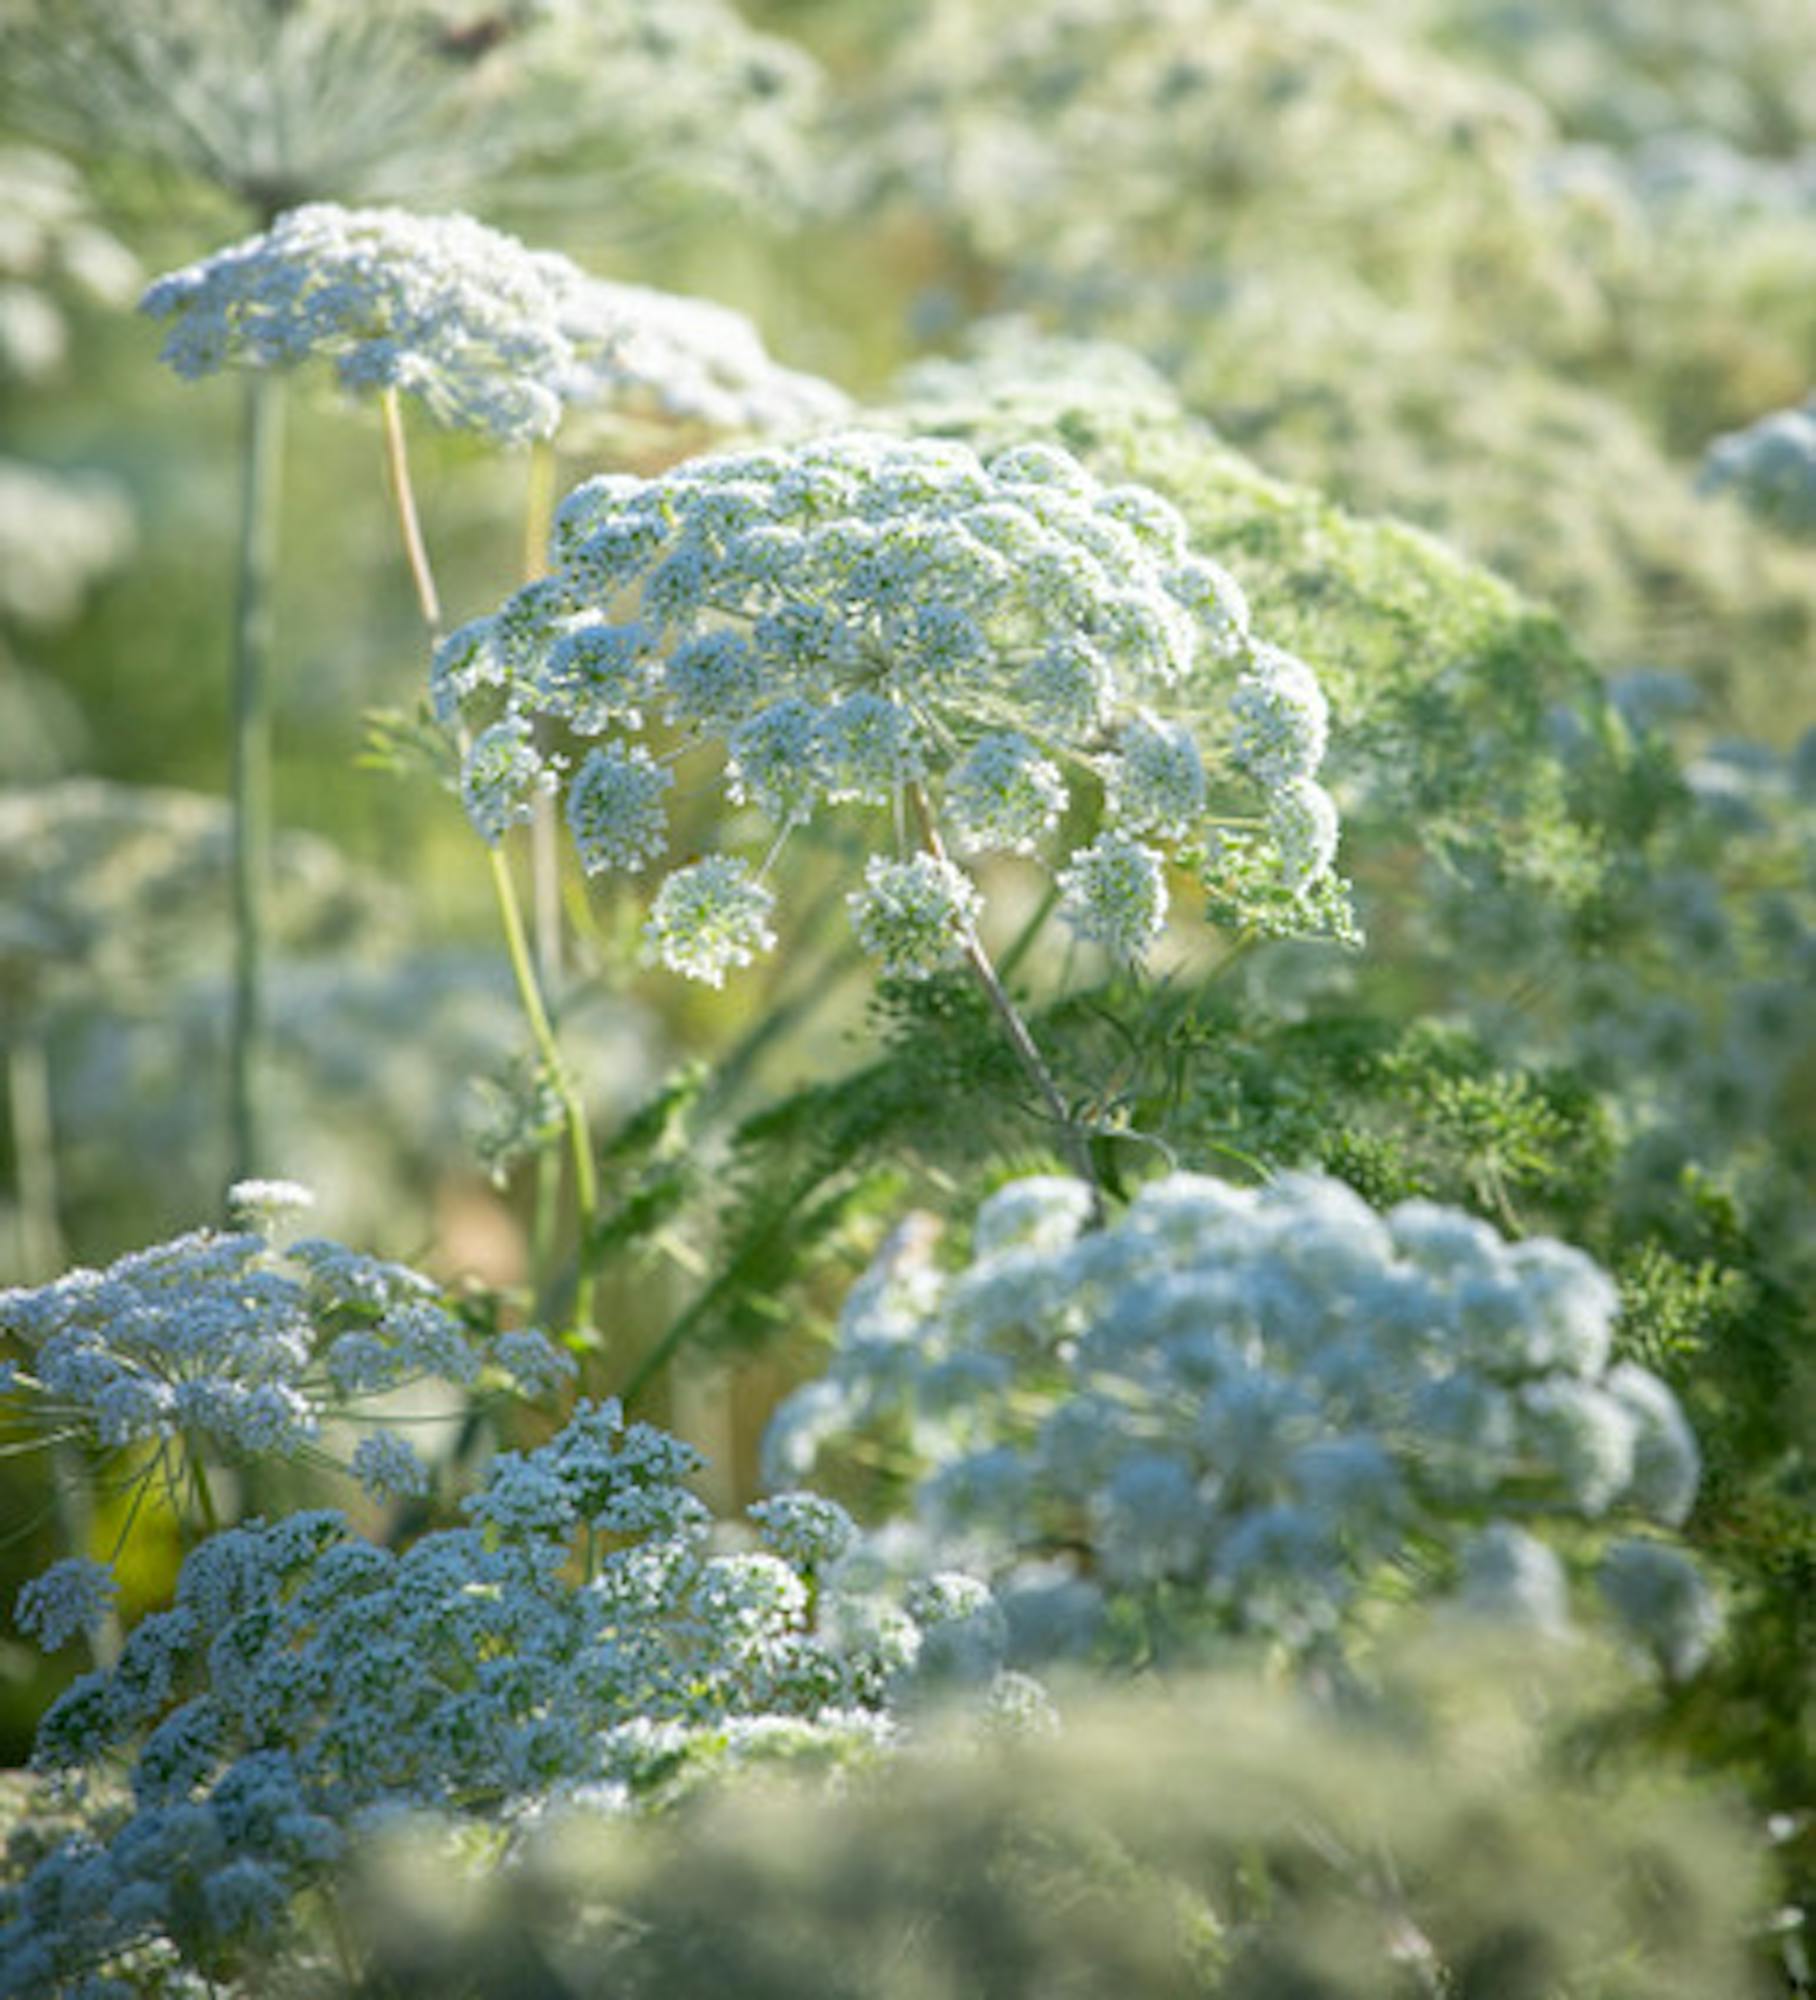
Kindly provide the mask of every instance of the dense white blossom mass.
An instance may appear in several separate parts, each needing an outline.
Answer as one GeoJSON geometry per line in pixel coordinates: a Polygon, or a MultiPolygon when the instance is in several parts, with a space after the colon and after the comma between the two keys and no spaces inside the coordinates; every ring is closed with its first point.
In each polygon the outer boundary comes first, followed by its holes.
{"type": "MultiPolygon", "coordinates": [[[[966,1576],[928,1575],[906,1589],[887,1586],[842,1509],[818,1496],[786,1493],[751,1510],[759,1547],[715,1553],[707,1510],[684,1484],[702,1463],[691,1447],[608,1404],[581,1403],[549,1443],[495,1457],[462,1527],[429,1533],[401,1554],[357,1537],[340,1514],[317,1510],[214,1534],[185,1560],[171,1608],[139,1622],[114,1668],[81,1676],[45,1715],[33,1756],[42,1771],[72,1771],[130,1753],[133,1809],[109,1840],[86,1834],[52,1850],[0,1912],[0,1991],[47,1994],[161,1939],[203,1959],[239,1944],[276,1941],[293,1900],[343,1854],[351,1835],[385,1815],[428,1806],[498,1827],[559,1805],[618,1814],[660,1797],[701,1769],[816,1753],[825,1760],[869,1754],[892,1738],[903,1702],[946,1689],[1020,1717],[1043,1699],[1024,1677],[1001,1671],[1003,1624],[988,1591],[966,1576]]],[[[41,1624],[96,1596],[95,1576],[44,1579],[31,1608],[41,1624]]]]}
{"type": "Polygon", "coordinates": [[[809,426],[838,416],[846,401],[831,385],[777,366],[745,316],[710,302],[595,279],[559,253],[537,251],[462,214],[420,215],[399,208],[354,209],[319,202],[287,212],[263,233],[158,279],[144,294],[143,311],[173,322],[163,358],[191,380],[230,366],[284,370],[316,357],[332,360],[340,386],[358,396],[389,389],[416,398],[436,421],[515,443],[553,435],[569,408],[623,408],[721,431],[756,432],[809,426]]]}
{"type": "MultiPolygon", "coordinates": [[[[1533,1530],[1549,1524],[1682,1523],[1697,1492],[1698,1446],[1669,1388],[1646,1370],[1611,1358],[1617,1293],[1585,1254],[1549,1238],[1510,1243],[1467,1213],[1412,1200],[1380,1216],[1338,1181],[1291,1174],[1257,1190],[1178,1173],[1147,1185],[1114,1225],[1090,1232],[1087,1190],[1071,1179],[1014,1182],[978,1211],[973,1263],[953,1274],[883,1261],[847,1302],[831,1374],[783,1403],[766,1442],[770,1476],[790,1483],[812,1473],[823,1452],[859,1437],[903,1439],[919,1468],[918,1511],[932,1547],[986,1565],[1001,1578],[1011,1621],[1053,1642],[1102,1616],[1105,1598],[1165,1585],[1298,1647],[1328,1640],[1357,1592],[1392,1566],[1441,1578],[1454,1566],[1464,1605],[1556,1629],[1566,1623],[1564,1570],[1533,1530]]],[[[1672,1671],[1688,1671],[1708,1650],[1716,1614],[1692,1566],[1663,1544],[1631,1543],[1609,1555],[1605,1596],[1672,1671]]]]}
{"type": "MultiPolygon", "coordinates": [[[[891,971],[925,974],[950,957],[978,915],[976,888],[945,852],[1039,854],[1078,800],[1102,804],[1100,834],[1061,871],[1062,914],[1077,932],[1125,959],[1140,956],[1164,922],[1168,863],[1207,866],[1222,817],[1250,826],[1259,795],[1273,881],[1291,895],[1327,880],[1336,842],[1336,809],[1316,784],[1329,718],[1314,674],[1282,651],[1250,641],[1247,605],[1232,578],[1189,548],[1184,520],[1158,493],[1102,483],[1060,448],[1029,444],[983,459],[963,444],[845,432],[800,443],[700,457],[654,479],[608,474],[576,488],[556,516],[553,572],[445,641],[435,660],[431,692],[439,719],[468,730],[468,815],[489,840],[526,815],[537,790],[566,786],[569,820],[587,868],[633,869],[661,853],[669,766],[716,751],[730,801],[756,807],[781,835],[825,807],[848,804],[889,811],[893,830],[850,903],[860,941],[891,971]],[[578,737],[608,739],[579,760],[540,755],[533,725],[552,717],[578,737]]],[[[737,958],[729,946],[695,950],[693,936],[733,938],[747,952],[768,929],[762,880],[724,866],[659,892],[649,943],[670,969],[715,979],[737,958]]]]}
{"type": "Polygon", "coordinates": [[[745,315],[716,302],[608,280],[583,278],[563,294],[558,321],[575,348],[575,368],[562,384],[564,398],[578,413],[602,405],[728,434],[770,434],[809,429],[839,420],[850,407],[842,392],[820,378],[777,365],[753,323],[745,315]]]}
{"type": "MultiPolygon", "coordinates": [[[[124,1256],[105,1270],[77,1269],[40,1288],[0,1291],[0,1332],[23,1356],[0,1383],[0,1415],[9,1430],[82,1437],[102,1448],[203,1453],[230,1461],[319,1450],[328,1421],[354,1413],[362,1401],[432,1378],[470,1390],[488,1374],[526,1394],[544,1394],[572,1373],[571,1359],[533,1328],[482,1339],[466,1327],[430,1278],[317,1236],[279,1248],[276,1239],[309,1196],[291,1183],[239,1183],[232,1201],[245,1226],[232,1233],[201,1231],[124,1256]]],[[[96,1589],[86,1593],[90,1616],[67,1613],[77,1572],[63,1563],[22,1596],[18,1615],[51,1645],[89,1628],[105,1606],[96,1589]]],[[[428,1476],[411,1445],[391,1432],[364,1438],[350,1468],[376,1493],[421,1491],[428,1476]]]]}
{"type": "Polygon", "coordinates": [[[143,295],[142,310],[173,323],[163,359],[190,380],[233,366],[284,370],[316,357],[331,359],[341,386],[359,396],[391,388],[417,398],[437,421],[515,441],[552,434],[562,411],[556,383],[574,366],[574,348],[560,327],[560,301],[581,275],[564,257],[536,252],[464,215],[420,216],[401,209],[353,209],[317,202],[281,215],[269,230],[156,280],[143,295]]]}

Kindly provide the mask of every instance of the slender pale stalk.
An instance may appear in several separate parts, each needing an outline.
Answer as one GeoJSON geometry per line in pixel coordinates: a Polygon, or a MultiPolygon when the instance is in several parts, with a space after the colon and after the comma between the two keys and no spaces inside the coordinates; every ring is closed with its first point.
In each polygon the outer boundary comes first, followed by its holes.
{"type": "MultiPolygon", "coordinates": [[[[533,797],[530,829],[531,922],[537,971],[544,993],[559,993],[563,974],[563,939],[559,833],[554,802],[547,792],[538,790],[533,797]]],[[[521,562],[522,581],[527,584],[545,573],[557,482],[556,454],[552,440],[535,440],[530,449],[521,562]]],[[[541,1274],[550,1268],[561,1170],[559,1158],[547,1149],[537,1153],[534,1220],[532,1235],[532,1267],[541,1274]]]]}
{"type": "MultiPolygon", "coordinates": [[[[1057,1127],[1063,1147],[1079,1177],[1090,1187],[1095,1215],[1101,1220],[1103,1207],[1101,1187],[1086,1138],[1070,1112],[1041,1053],[974,928],[967,925],[962,947],[966,962],[999,1019],[1011,1045],[1057,1127]]],[[[925,787],[916,780],[906,789],[919,826],[923,848],[939,862],[949,859],[925,787]]]]}
{"type": "Polygon", "coordinates": [[[242,513],[232,671],[231,886],[234,938],[234,964],[229,1067],[229,1143],[232,1181],[253,1177],[264,1170],[263,1085],[268,884],[271,840],[271,754],[270,669],[273,629],[273,594],[280,528],[284,398],[282,378],[257,370],[248,376],[242,450],[242,513]]]}
{"type": "MultiPolygon", "coordinates": [[[[553,799],[540,790],[533,800],[531,831],[532,920],[538,973],[546,990],[558,988],[563,968],[559,836],[553,799]]],[[[552,441],[538,440],[531,445],[522,557],[522,579],[527,584],[544,575],[557,481],[556,455],[552,441]]]]}
{"type": "Polygon", "coordinates": [[[388,482],[398,516],[407,561],[420,612],[432,645],[443,637],[443,616],[439,595],[420,522],[409,466],[400,400],[395,388],[386,388],[380,396],[388,482]]]}
{"type": "MultiPolygon", "coordinates": [[[[577,1272],[572,1336],[576,1344],[591,1344],[594,1285],[586,1241],[598,1207],[597,1176],[586,1110],[564,1062],[543,995],[507,856],[501,843],[488,846],[493,886],[520,1003],[543,1065],[562,1106],[569,1138],[578,1222],[577,1272]]],[[[410,475],[400,403],[395,390],[387,389],[381,398],[387,470],[419,609],[432,645],[441,638],[443,621],[440,599],[421,526],[410,475]]]]}

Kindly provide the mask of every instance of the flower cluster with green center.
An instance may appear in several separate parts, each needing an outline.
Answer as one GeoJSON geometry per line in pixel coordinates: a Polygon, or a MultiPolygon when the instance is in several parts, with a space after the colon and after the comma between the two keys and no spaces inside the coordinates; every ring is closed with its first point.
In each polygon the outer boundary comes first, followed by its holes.
{"type": "MultiPolygon", "coordinates": [[[[1169,862],[1215,874],[1228,841],[1265,855],[1273,888],[1295,898],[1330,881],[1337,809],[1315,780],[1329,731],[1325,701],[1310,668],[1252,637],[1243,593],[1223,569],[1191,551],[1183,518],[1163,497],[1135,485],[1104,485],[1060,448],[1027,443],[985,461],[963,444],[856,432],[694,459],[656,478],[603,475],[572,492],[557,515],[551,572],[442,643],[432,671],[436,715],[468,735],[463,795],[474,826],[493,843],[556,790],[586,871],[637,870],[667,853],[667,798],[678,762],[713,757],[728,800],[771,822],[770,844],[828,807],[867,808],[888,831],[851,900],[859,940],[892,973],[931,973],[961,949],[979,909],[978,892],[952,854],[1060,857],[1061,911],[1076,933],[1124,960],[1138,959],[1165,925],[1169,862]],[[570,758],[544,747],[550,720],[587,744],[570,758]]],[[[714,982],[770,943],[773,893],[744,857],[720,852],[668,874],[655,895],[647,937],[670,969],[714,982]]]]}

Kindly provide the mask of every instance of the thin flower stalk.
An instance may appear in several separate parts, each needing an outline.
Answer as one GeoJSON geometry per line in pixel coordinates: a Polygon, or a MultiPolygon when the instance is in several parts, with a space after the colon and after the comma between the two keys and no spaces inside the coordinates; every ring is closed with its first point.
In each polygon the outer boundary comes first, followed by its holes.
{"type": "MultiPolygon", "coordinates": [[[[1002,981],[974,925],[966,928],[962,949],[966,963],[998,1017],[1013,1050],[1037,1090],[1055,1124],[1062,1147],[1078,1175],[1091,1190],[1094,1214],[1101,1221],[1103,1210],[1102,1190],[1086,1136],[1070,1111],[1034,1038],[1002,981]]],[[[907,788],[926,852],[942,865],[948,865],[948,857],[925,786],[917,781],[907,788]]]]}
{"type": "MultiPolygon", "coordinates": [[[[553,802],[546,794],[538,796],[531,825],[532,914],[537,970],[546,988],[558,987],[563,968],[561,889],[558,824],[553,802]]],[[[539,438],[530,447],[523,541],[522,579],[526,586],[544,574],[557,488],[557,458],[553,442],[539,438]]]]}
{"type": "MultiPolygon", "coordinates": [[[[585,1238],[598,1209],[598,1185],[589,1123],[583,1103],[565,1063],[545,1001],[509,862],[500,845],[490,848],[490,872],[514,978],[527,1025],[562,1109],[569,1136],[579,1231],[572,1337],[576,1345],[591,1345],[594,1284],[585,1238]]],[[[419,608],[432,648],[442,637],[441,602],[420,521],[409,465],[400,402],[395,388],[387,388],[380,398],[388,480],[419,608]]]]}

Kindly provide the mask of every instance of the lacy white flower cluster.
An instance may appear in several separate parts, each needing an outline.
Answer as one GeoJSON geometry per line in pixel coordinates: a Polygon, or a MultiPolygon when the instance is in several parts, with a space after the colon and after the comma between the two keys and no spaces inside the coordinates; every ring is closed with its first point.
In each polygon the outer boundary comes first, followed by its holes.
{"type": "Polygon", "coordinates": [[[144,294],[142,310],[174,323],[162,356],[180,375],[193,380],[229,366],[284,369],[319,355],[331,358],[342,387],[361,396],[392,388],[418,398],[437,421],[515,441],[552,434],[561,414],[555,383],[573,364],[572,348],[559,326],[559,301],[578,274],[565,258],[536,252],[464,215],[422,216],[399,209],[350,209],[318,202],[281,215],[268,231],[157,279],[144,294]]]}
{"type": "MultiPolygon", "coordinates": [[[[1265,804],[1277,874],[1295,894],[1328,876],[1337,840],[1336,808],[1315,780],[1329,730],[1325,702],[1309,668],[1250,636],[1245,601],[1230,576],[1189,549],[1184,521],[1166,500],[1141,486],[1104,486],[1061,448],[1028,443],[984,461],[962,444],[849,432],[799,444],[700,457],[654,479],[607,475],[578,487],[557,514],[554,572],[443,642],[431,687],[439,719],[474,730],[463,783],[470,819],[489,841],[530,815],[538,791],[564,789],[567,820],[586,870],[634,870],[665,855],[673,764],[696,749],[719,754],[730,800],[755,807],[782,835],[823,807],[844,803],[895,811],[897,835],[851,901],[860,940],[894,974],[924,975],[956,954],[978,909],[976,889],[946,852],[1037,854],[1057,831],[1081,780],[1106,803],[1100,832],[1061,869],[1062,912],[1077,933],[1124,959],[1138,958],[1165,924],[1168,856],[1216,870],[1229,846],[1214,830],[1226,797],[1265,804]],[[572,769],[540,749],[535,724],[548,716],[595,743],[572,769]],[[1200,742],[1208,695],[1236,719],[1220,768],[1200,742]],[[677,730],[681,747],[664,751],[650,724],[677,730]]],[[[669,968],[714,982],[770,944],[773,895],[742,858],[718,854],[669,874],[655,896],[647,937],[669,968]]]]}
{"type": "Polygon", "coordinates": [[[190,379],[231,366],[286,369],[318,356],[332,359],[340,385],[359,396],[390,388],[417,398],[436,421],[513,442],[552,436],[569,406],[629,405],[725,431],[796,428],[838,415],[845,399],[827,384],[776,366],[752,323],[727,307],[592,278],[559,253],[539,252],[464,215],[423,216],[399,209],[353,209],[323,202],[290,211],[264,233],[157,280],[144,295],[143,310],[174,323],[163,358],[190,379]]]}
{"type": "MultiPolygon", "coordinates": [[[[103,1271],[77,1269],[42,1287],[0,1292],[0,1335],[23,1353],[0,1383],[0,1412],[37,1432],[85,1436],[106,1450],[148,1446],[234,1458],[296,1455],[319,1444],[325,1424],[367,1398],[431,1378],[471,1388],[488,1369],[525,1394],[548,1394],[572,1372],[572,1360],[533,1329],[476,1339],[445,1304],[439,1287],[418,1273],[317,1237],[276,1248],[282,1217],[311,1199],[289,1183],[241,1183],[233,1197],[248,1226],[231,1234],[202,1231],[125,1256],[103,1271]]],[[[57,1565],[22,1594],[19,1621],[52,1648],[92,1627],[106,1611],[106,1590],[79,1559],[57,1565]]],[[[350,1469],[376,1497],[426,1491],[429,1473],[405,1438],[381,1429],[361,1440],[350,1469]]]]}
{"type": "Polygon", "coordinates": [[[1754,513],[1793,536],[1816,536],[1816,397],[1803,405],[1775,412],[1743,430],[1718,438],[1707,453],[1699,483],[1703,491],[1732,491],[1754,513]]]}
{"type": "Polygon", "coordinates": [[[564,294],[559,322],[576,349],[575,368],[561,386],[570,410],[584,411],[598,407],[642,413],[720,433],[765,434],[805,430],[837,420],[849,410],[849,399],[825,380],[780,366],[771,358],[755,325],[744,315],[716,302],[613,281],[583,277],[564,294]]]}
{"type": "MultiPolygon", "coordinates": [[[[1550,1519],[1683,1521],[1698,1487],[1697,1445],[1669,1389],[1643,1368],[1609,1361],[1616,1291],[1590,1258],[1549,1238],[1510,1244],[1464,1212],[1411,1201],[1381,1217],[1338,1181],[1294,1174],[1255,1191],[1181,1173],[1147,1185],[1115,1225],[1085,1234],[1090,1193],[1071,1179],[1014,1182],[978,1211],[973,1264],[949,1277],[925,1264],[880,1264],[849,1298],[832,1372],[782,1405],[766,1444],[773,1477],[806,1475],[824,1448],[857,1432],[905,1440],[919,1466],[918,1510],[935,1547],[957,1547],[1006,1576],[1004,1609],[1033,1642],[1077,1639],[1112,1595],[1181,1589],[1224,1621],[1302,1646],[1329,1639],[1358,1590],[1392,1564],[1412,1575],[1456,1564],[1468,1603],[1558,1628],[1566,1622],[1566,1572],[1529,1526],[1550,1519]]],[[[1714,1610],[1687,1557],[1657,1540],[1609,1556],[1605,1594],[1674,1671],[1695,1666],[1713,1638],[1714,1610]]]]}
{"type": "Polygon", "coordinates": [[[113,1670],[79,1678],[44,1717],[33,1758],[42,1771],[72,1771],[129,1752],[135,1813],[111,1839],[64,1845],[0,1904],[0,1991],[33,1994],[159,1941],[199,1964],[278,1931],[293,1897],[341,1853],[349,1835],[404,1808],[429,1807],[496,1822],[544,1812],[554,1800],[610,1814],[671,1791],[686,1773],[817,1748],[828,1757],[868,1753],[892,1736],[891,1707],[931,1686],[967,1687],[991,1711],[1025,1712],[1039,1694],[1023,1676],[1002,1673],[1003,1622],[986,1589],[963,1576],[930,1576],[903,1593],[882,1590],[847,1515],[823,1498],[785,1494],[751,1510],[760,1549],[714,1554],[705,1509],[682,1483],[701,1463],[691,1447],[606,1405],[583,1404],[549,1444],[496,1458],[462,1528],[429,1533],[401,1555],[358,1538],[339,1514],[317,1511],[214,1535],[184,1562],[173,1606],[136,1627],[113,1670]],[[578,1581],[571,1565],[581,1536],[588,1554],[578,1581]]]}

